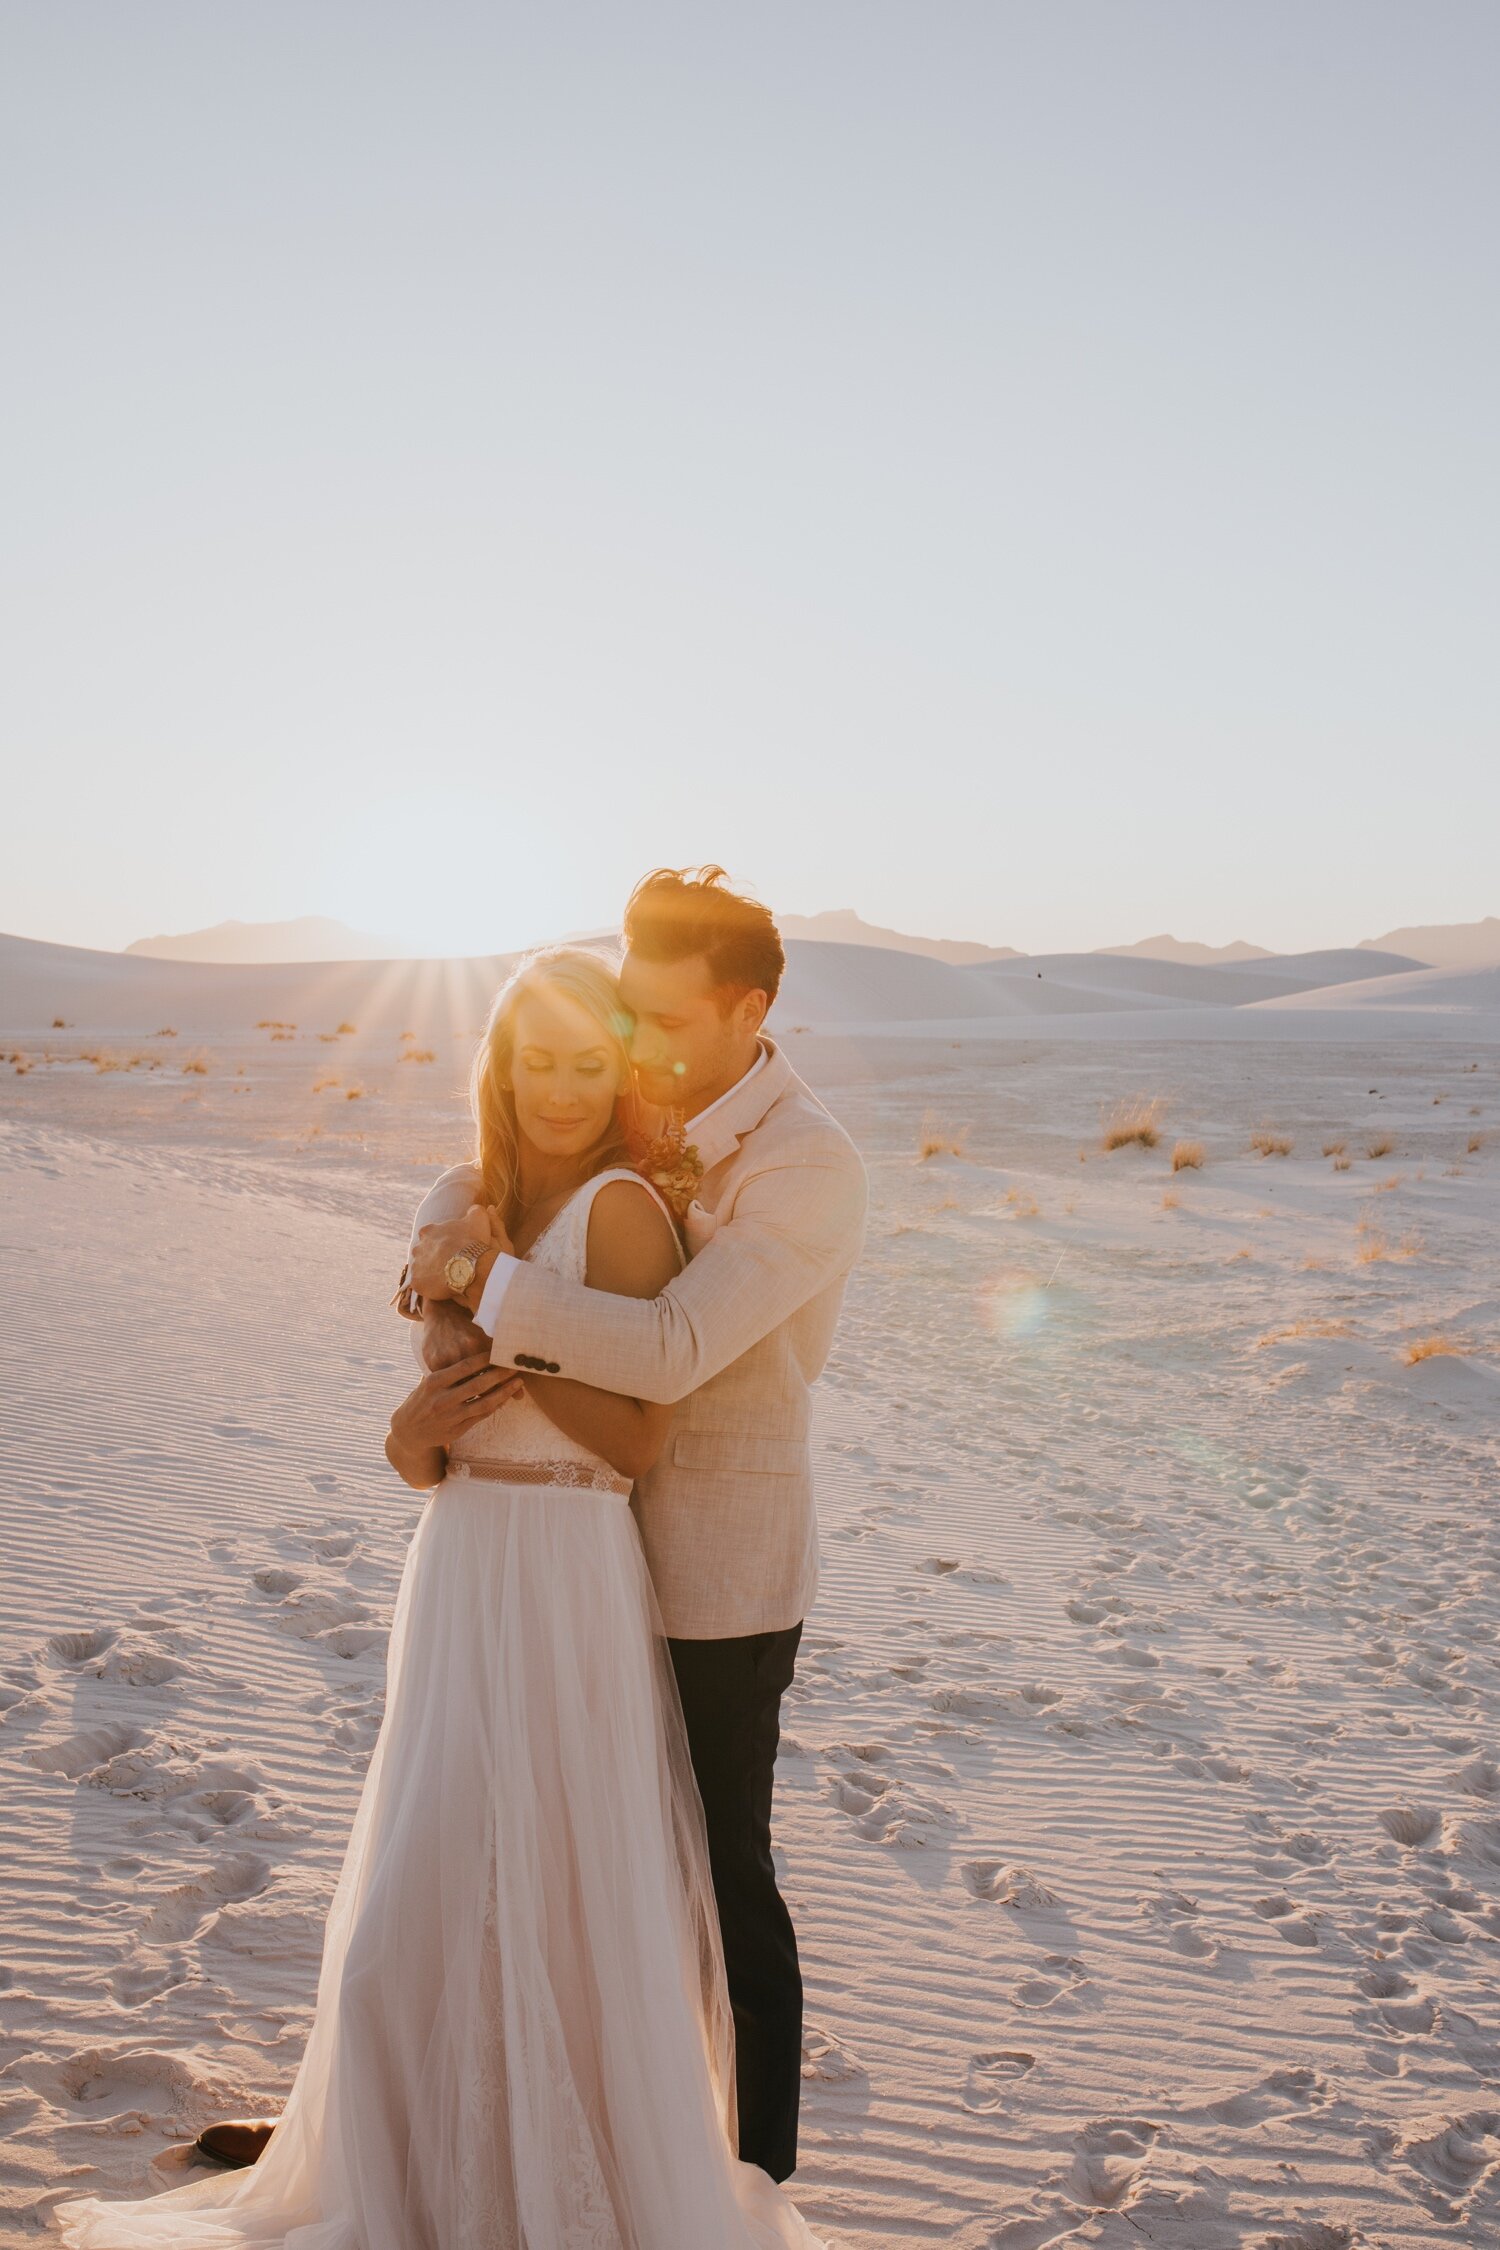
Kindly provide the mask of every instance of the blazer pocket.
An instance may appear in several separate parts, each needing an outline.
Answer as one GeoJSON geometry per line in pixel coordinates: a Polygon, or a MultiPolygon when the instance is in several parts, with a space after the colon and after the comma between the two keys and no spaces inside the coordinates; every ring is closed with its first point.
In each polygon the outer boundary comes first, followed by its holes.
{"type": "Polygon", "coordinates": [[[675,1433],[671,1457],[675,1466],[732,1475],[755,1473],[791,1476],[806,1472],[810,1453],[806,1443],[726,1430],[688,1428],[675,1433]]]}

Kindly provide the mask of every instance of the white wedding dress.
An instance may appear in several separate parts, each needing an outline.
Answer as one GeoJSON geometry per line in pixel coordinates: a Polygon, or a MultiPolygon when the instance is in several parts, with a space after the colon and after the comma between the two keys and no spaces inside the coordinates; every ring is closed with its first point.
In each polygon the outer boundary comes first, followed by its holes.
{"type": "MultiPolygon", "coordinates": [[[[403,1570],[390,1645],[386,1710],[328,1916],[313,2028],[282,2118],[259,2164],[133,2202],[68,2199],[54,2213],[66,2242],[90,2250],[752,2250],[822,2250],[793,2205],[764,2173],[734,2157],[732,2030],[702,1823],[669,1656],[622,1480],[523,1397],[479,1425],[453,1449],[447,1479],[428,1497],[403,1570]],[[574,1484],[492,1482],[463,1473],[467,1462],[567,1462],[574,1484]]],[[[533,1262],[582,1280],[592,1195],[614,1171],[588,1181],[532,1247],[533,1262]]]]}

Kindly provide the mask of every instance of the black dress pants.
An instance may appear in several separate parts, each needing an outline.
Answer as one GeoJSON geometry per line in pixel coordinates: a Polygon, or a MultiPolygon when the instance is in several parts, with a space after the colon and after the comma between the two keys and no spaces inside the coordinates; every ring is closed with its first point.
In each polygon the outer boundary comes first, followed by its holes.
{"type": "Polygon", "coordinates": [[[782,2183],[795,2170],[801,2063],[802,1985],[793,1925],[777,1886],[769,1838],[781,1695],[792,1681],[801,1623],[781,1631],[712,1640],[669,1639],[697,1783],[704,1806],[712,1877],[718,1907],[735,2037],[740,2156],[782,2183]]]}

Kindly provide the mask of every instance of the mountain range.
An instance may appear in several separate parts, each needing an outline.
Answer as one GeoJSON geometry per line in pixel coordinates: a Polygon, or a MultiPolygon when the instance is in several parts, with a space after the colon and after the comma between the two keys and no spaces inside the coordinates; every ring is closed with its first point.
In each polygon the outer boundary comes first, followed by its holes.
{"type": "MultiPolygon", "coordinates": [[[[128,954],[178,961],[256,964],[388,960],[411,957],[399,941],[372,936],[326,916],[308,916],[282,922],[251,923],[232,919],[199,931],[140,939],[123,949],[128,954]]],[[[1033,958],[1015,949],[904,933],[864,921],[854,910],[845,908],[807,916],[783,915],[778,922],[784,939],[880,948],[963,967],[1033,958]]],[[[1437,969],[1500,965],[1500,918],[1490,917],[1475,923],[1401,928],[1359,943],[1357,950],[1400,956],[1437,969]]],[[[1222,966],[1282,958],[1269,949],[1241,940],[1217,947],[1162,934],[1132,943],[1094,949],[1097,957],[1133,958],[1199,966],[1222,966]]],[[[594,940],[611,933],[593,932],[594,940]]]]}

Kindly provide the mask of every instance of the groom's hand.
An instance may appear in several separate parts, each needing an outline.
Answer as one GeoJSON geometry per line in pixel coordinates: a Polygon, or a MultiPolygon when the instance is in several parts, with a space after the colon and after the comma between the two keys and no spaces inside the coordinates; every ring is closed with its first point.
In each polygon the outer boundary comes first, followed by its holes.
{"type": "Polygon", "coordinates": [[[422,1361],[430,1372],[439,1372],[481,1352],[489,1354],[489,1340],[477,1326],[471,1314],[458,1301],[442,1300],[423,1307],[420,1347],[422,1361]]]}
{"type": "Polygon", "coordinates": [[[461,1219],[432,1224],[420,1228],[410,1258],[410,1285],[428,1303],[454,1298],[444,1270],[449,1260],[470,1246],[481,1245],[482,1251],[472,1283],[460,1300],[471,1312],[476,1307],[497,1256],[511,1247],[502,1222],[490,1208],[477,1204],[471,1206],[461,1219]]]}

